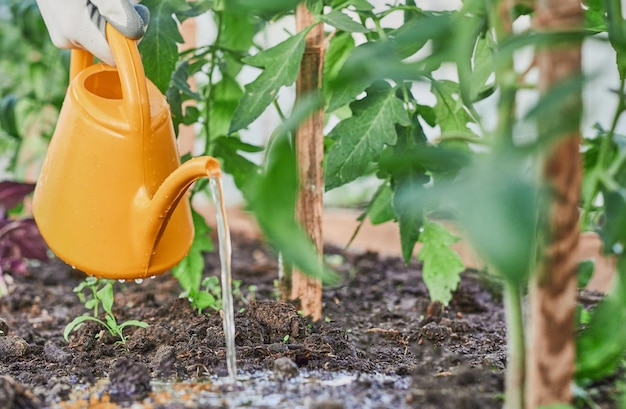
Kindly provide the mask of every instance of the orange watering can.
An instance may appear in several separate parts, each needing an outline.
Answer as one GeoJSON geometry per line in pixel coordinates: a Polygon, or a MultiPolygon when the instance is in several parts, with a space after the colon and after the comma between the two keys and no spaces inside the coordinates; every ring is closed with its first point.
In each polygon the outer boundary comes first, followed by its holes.
{"type": "Polygon", "coordinates": [[[33,214],[42,235],[55,254],[67,263],[93,276],[117,279],[140,279],[167,271],[186,255],[193,240],[193,225],[186,190],[196,179],[220,175],[219,161],[211,157],[198,157],[180,164],[169,108],[165,99],[153,83],[145,78],[142,62],[135,42],[124,37],[108,24],[106,33],[118,69],[100,63],[93,65],[93,57],[87,51],[77,50],[72,51],[70,75],[71,80],[34,194],[33,214]]]}

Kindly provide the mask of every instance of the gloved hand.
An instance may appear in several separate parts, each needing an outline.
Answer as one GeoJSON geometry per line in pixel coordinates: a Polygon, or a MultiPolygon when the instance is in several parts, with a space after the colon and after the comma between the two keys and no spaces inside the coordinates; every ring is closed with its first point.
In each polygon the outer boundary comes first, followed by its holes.
{"type": "Polygon", "coordinates": [[[115,65],[111,51],[106,40],[105,29],[106,22],[108,22],[122,34],[130,39],[140,39],[145,33],[149,17],[149,11],[145,6],[135,5],[129,0],[37,0],[39,8],[54,45],[60,48],[80,48],[85,49],[104,62],[110,65],[115,65]]]}

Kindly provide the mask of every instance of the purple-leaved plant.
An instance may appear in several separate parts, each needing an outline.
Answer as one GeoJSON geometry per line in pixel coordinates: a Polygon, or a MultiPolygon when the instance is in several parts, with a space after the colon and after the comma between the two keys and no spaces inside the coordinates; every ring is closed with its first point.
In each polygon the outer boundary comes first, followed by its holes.
{"type": "Polygon", "coordinates": [[[0,298],[8,292],[4,277],[5,273],[23,274],[27,272],[27,259],[48,260],[48,249],[33,219],[26,217],[11,217],[8,212],[21,203],[27,195],[33,191],[35,184],[7,181],[2,181],[0,185],[0,298]]]}

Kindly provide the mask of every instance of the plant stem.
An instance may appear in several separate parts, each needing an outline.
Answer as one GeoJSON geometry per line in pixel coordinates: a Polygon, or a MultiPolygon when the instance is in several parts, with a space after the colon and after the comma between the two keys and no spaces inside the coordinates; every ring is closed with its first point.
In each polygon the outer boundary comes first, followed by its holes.
{"type": "MultiPolygon", "coordinates": [[[[505,377],[506,409],[524,409],[525,377],[525,364],[526,356],[524,326],[522,309],[521,292],[518,282],[508,281],[505,284],[504,296],[507,331],[507,340],[508,358],[505,377]]],[[[515,120],[515,112],[516,98],[518,87],[517,74],[514,68],[514,63],[511,55],[499,56],[506,59],[496,64],[496,81],[500,94],[498,105],[498,121],[495,136],[495,145],[501,147],[514,146],[513,131],[515,120]]],[[[507,0],[500,1],[494,0],[491,5],[490,17],[495,33],[496,42],[500,44],[512,34],[511,3],[507,0]]]]}
{"type": "Polygon", "coordinates": [[[523,316],[521,292],[519,286],[515,283],[506,281],[504,289],[504,302],[506,318],[507,334],[507,348],[508,356],[505,380],[506,401],[504,407],[507,409],[524,409],[524,389],[525,363],[525,340],[523,316]]]}
{"type": "Polygon", "coordinates": [[[214,95],[213,90],[214,86],[213,81],[215,70],[218,65],[216,61],[216,57],[222,35],[223,28],[222,11],[214,11],[216,23],[217,31],[215,42],[215,47],[210,50],[210,66],[208,74],[208,82],[205,89],[205,110],[204,114],[205,120],[203,124],[203,132],[205,136],[205,140],[204,155],[210,155],[212,150],[211,139],[211,133],[210,124],[211,112],[213,108],[213,103],[214,95]]]}
{"type": "MultiPolygon", "coordinates": [[[[496,138],[496,143],[505,145],[512,144],[513,140],[513,128],[515,121],[515,105],[517,89],[517,76],[514,67],[512,56],[506,56],[506,61],[496,63],[495,76],[500,94],[498,105],[498,121],[495,134],[496,138]]],[[[511,35],[512,29],[512,24],[510,15],[508,11],[508,0],[501,1],[493,0],[492,3],[490,19],[494,28],[496,42],[500,44],[511,35]]]]}

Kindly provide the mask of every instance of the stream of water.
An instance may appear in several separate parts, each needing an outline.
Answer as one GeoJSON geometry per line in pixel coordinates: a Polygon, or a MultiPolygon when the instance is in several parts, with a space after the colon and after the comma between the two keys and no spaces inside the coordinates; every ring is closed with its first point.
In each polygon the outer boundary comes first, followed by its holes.
{"type": "Polygon", "coordinates": [[[232,251],[230,233],[227,218],[223,192],[222,181],[220,176],[210,176],[210,188],[216,208],[216,214],[219,245],[219,252],[221,264],[221,277],[223,312],[223,323],[227,352],[227,366],[229,375],[232,381],[236,383],[237,377],[235,341],[234,310],[232,290],[231,263],[232,251]]]}

